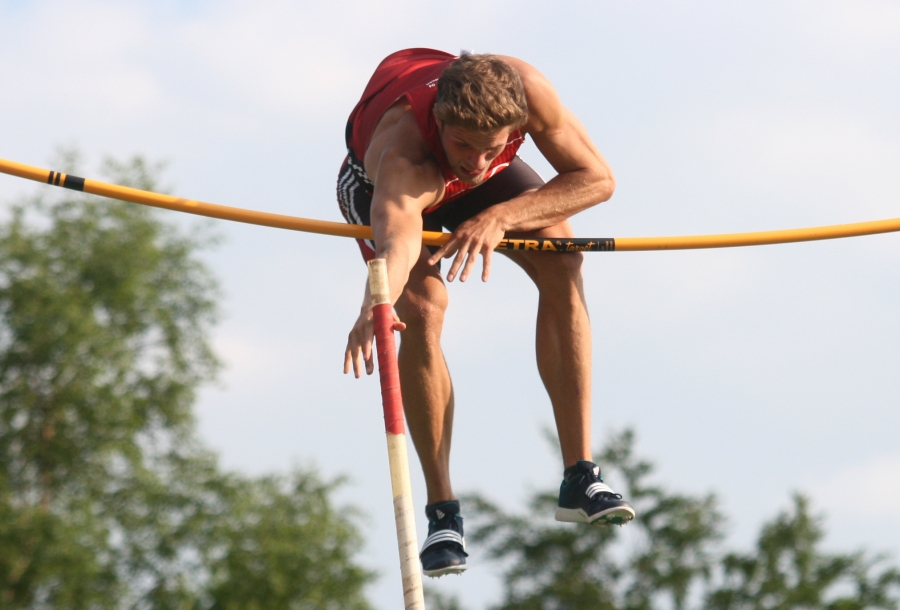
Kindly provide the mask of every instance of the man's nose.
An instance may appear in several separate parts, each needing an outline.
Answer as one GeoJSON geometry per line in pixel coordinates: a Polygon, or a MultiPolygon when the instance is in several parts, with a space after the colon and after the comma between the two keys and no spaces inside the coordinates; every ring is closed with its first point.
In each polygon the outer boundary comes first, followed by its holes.
{"type": "Polygon", "coordinates": [[[489,153],[485,152],[473,154],[467,161],[473,169],[481,169],[487,165],[487,159],[489,153]]]}

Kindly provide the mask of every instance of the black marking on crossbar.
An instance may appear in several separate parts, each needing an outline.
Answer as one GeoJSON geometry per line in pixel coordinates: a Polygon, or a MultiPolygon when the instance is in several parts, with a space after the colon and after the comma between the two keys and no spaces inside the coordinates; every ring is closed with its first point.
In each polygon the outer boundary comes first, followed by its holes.
{"type": "Polygon", "coordinates": [[[65,188],[69,189],[83,192],[85,184],[85,179],[80,177],[70,175],[66,175],[62,185],[65,188]]]}
{"type": "Polygon", "coordinates": [[[85,179],[80,177],[69,175],[59,172],[50,171],[48,176],[47,183],[56,186],[61,186],[65,188],[82,192],[84,191],[85,179]]]}

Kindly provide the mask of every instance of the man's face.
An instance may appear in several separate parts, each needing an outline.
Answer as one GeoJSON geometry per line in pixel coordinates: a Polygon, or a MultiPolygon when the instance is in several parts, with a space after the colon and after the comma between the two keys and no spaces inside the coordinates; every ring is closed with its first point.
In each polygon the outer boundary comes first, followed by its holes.
{"type": "Polygon", "coordinates": [[[509,136],[514,128],[504,128],[490,132],[477,132],[454,126],[438,121],[441,142],[451,168],[461,181],[470,184],[477,185],[485,180],[487,170],[493,160],[504,150],[509,136]]]}

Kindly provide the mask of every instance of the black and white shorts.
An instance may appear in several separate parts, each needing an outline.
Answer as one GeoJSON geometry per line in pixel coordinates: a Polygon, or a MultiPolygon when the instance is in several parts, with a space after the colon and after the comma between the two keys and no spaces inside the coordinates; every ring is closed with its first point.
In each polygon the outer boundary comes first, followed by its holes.
{"type": "MultiPolygon", "coordinates": [[[[433,212],[423,214],[423,229],[427,231],[440,231],[444,228],[453,231],[463,222],[492,206],[512,199],[528,191],[541,187],[545,181],[525,162],[517,155],[505,169],[459,198],[441,206],[433,212]]],[[[370,225],[370,212],[374,187],[362,164],[351,150],[342,164],[337,183],[337,197],[343,216],[349,224],[370,225]]],[[[375,255],[375,243],[370,240],[357,240],[364,259],[371,260],[375,255]]]]}

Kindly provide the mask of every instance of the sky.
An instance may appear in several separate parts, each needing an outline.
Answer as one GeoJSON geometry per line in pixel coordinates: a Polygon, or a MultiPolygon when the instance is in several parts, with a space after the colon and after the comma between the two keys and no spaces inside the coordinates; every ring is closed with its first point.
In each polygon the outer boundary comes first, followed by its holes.
{"type": "MultiPolygon", "coordinates": [[[[900,4],[890,1],[793,0],[641,2],[429,1],[333,2],[118,0],[0,1],[0,158],[49,168],[59,147],[79,147],[87,158],[85,177],[96,177],[103,157],[140,155],[167,162],[163,183],[178,196],[308,218],[340,220],[333,189],[343,151],[343,125],[376,64],[394,50],[416,46],[508,54],[524,59],[545,73],[611,164],[618,181],[613,199],[572,219],[577,236],[620,237],[756,231],[894,218],[900,211],[900,4]]],[[[885,551],[900,557],[900,234],[755,248],[586,255],[584,274],[594,333],[594,443],[628,426],[636,429],[639,453],[657,463],[656,479],[671,490],[717,494],[729,519],[729,546],[748,549],[761,523],[789,506],[792,492],[807,492],[826,521],[829,549],[885,551]]],[[[203,256],[223,285],[223,318],[212,338],[226,365],[218,383],[203,389],[197,404],[199,431],[227,467],[254,474],[316,466],[325,477],[349,476],[336,500],[363,507],[366,542],[359,559],[382,574],[369,593],[378,609],[397,608],[401,595],[377,378],[355,380],[341,373],[344,343],[361,304],[366,270],[350,240],[216,221],[223,244],[203,256]]],[[[481,492],[511,510],[520,510],[530,493],[559,485],[561,460],[543,436],[553,419],[533,361],[536,291],[516,267],[500,259],[487,283],[452,284],[443,344],[458,396],[452,465],[455,490],[481,492]]],[[[503,588],[496,571],[473,553],[468,574],[436,584],[474,610],[499,599],[503,588]]],[[[46,187],[0,175],[0,202],[3,206],[46,187]]],[[[553,172],[530,143],[521,155],[547,179],[553,172]]],[[[426,493],[413,457],[413,496],[421,510],[426,493]]],[[[169,212],[172,221],[190,229],[195,220],[169,212]]],[[[419,510],[420,540],[427,523],[419,510]]]]}

